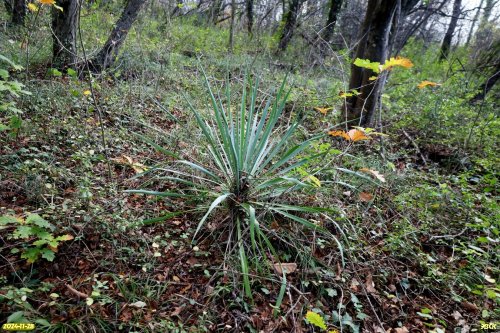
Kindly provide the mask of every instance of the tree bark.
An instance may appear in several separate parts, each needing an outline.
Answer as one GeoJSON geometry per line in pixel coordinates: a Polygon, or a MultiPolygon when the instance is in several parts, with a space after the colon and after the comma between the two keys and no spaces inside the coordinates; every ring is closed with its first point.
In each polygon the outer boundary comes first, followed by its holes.
{"type": "Polygon", "coordinates": [[[305,0],[290,0],[290,4],[288,10],[284,16],[284,24],[283,31],[281,35],[278,47],[278,53],[285,51],[288,45],[292,38],[297,24],[297,20],[298,14],[302,5],[305,0]]]}
{"type": "Polygon", "coordinates": [[[92,65],[95,71],[101,71],[110,67],[114,64],[118,55],[120,48],[124,42],[131,27],[137,18],[138,14],[147,0],[128,0],[126,5],[111,34],[103,47],[91,62],[92,65]]]}
{"type": "Polygon", "coordinates": [[[253,30],[254,18],[254,0],[246,0],[246,6],[247,26],[247,30],[249,35],[251,36],[253,35],[252,28],[253,30]]]}
{"type": "Polygon", "coordinates": [[[500,78],[500,61],[496,64],[495,69],[495,73],[491,76],[481,85],[480,90],[471,100],[471,102],[476,102],[484,99],[490,90],[493,88],[500,78]]]}
{"type": "Polygon", "coordinates": [[[218,23],[218,19],[221,9],[223,1],[221,0],[214,0],[211,9],[211,16],[210,18],[213,24],[215,25],[218,23]]]}
{"type": "Polygon", "coordinates": [[[25,0],[14,0],[12,3],[12,23],[15,25],[24,25],[24,22],[26,14],[26,5],[25,0]]]}
{"type": "Polygon", "coordinates": [[[455,0],[453,6],[452,17],[446,33],[442,43],[441,50],[440,60],[443,60],[447,58],[450,51],[452,41],[460,14],[461,14],[461,4],[462,0],[455,0]]]}
{"type": "Polygon", "coordinates": [[[324,29],[323,39],[328,42],[330,42],[333,35],[339,12],[340,12],[342,5],[343,0],[330,0],[330,4],[327,21],[326,25],[324,29]]]}
{"type": "MultiPolygon", "coordinates": [[[[373,62],[380,62],[382,65],[388,57],[390,46],[390,41],[395,39],[390,37],[390,31],[397,31],[392,24],[397,24],[397,20],[394,20],[395,16],[401,9],[401,0],[369,0],[364,20],[359,35],[359,43],[356,50],[355,58],[367,59],[373,62]]],[[[367,127],[372,126],[378,101],[385,82],[383,75],[378,79],[374,81],[369,80],[370,76],[377,75],[372,70],[364,68],[358,67],[353,64],[351,67],[351,75],[349,85],[349,90],[357,90],[359,94],[346,99],[345,107],[346,111],[346,121],[352,126],[358,125],[367,127]]]]}
{"type": "Polygon", "coordinates": [[[64,69],[76,63],[77,61],[77,48],[76,44],[77,40],[77,32],[79,16],[79,5],[78,0],[60,0],[58,4],[63,10],[52,8],[53,47],[52,66],[60,69],[64,69]]]}

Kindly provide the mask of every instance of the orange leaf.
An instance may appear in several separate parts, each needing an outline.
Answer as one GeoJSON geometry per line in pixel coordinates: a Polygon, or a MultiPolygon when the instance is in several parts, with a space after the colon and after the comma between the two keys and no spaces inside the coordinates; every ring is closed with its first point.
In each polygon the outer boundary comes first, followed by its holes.
{"type": "Polygon", "coordinates": [[[351,141],[355,142],[358,141],[364,140],[368,140],[371,139],[367,136],[366,136],[364,132],[356,129],[352,129],[347,133],[351,141]]]}
{"type": "Polygon", "coordinates": [[[426,80],[422,81],[420,84],[419,83],[417,87],[420,89],[422,89],[428,86],[435,87],[435,86],[439,86],[440,84],[430,81],[426,80]]]}
{"type": "Polygon", "coordinates": [[[386,182],[385,177],[381,174],[378,171],[366,168],[361,168],[359,171],[367,173],[371,175],[377,179],[382,182],[386,182]]]}
{"type": "Polygon", "coordinates": [[[367,192],[361,192],[360,191],[359,196],[360,201],[365,202],[371,202],[369,201],[373,200],[373,195],[367,192]]]}
{"type": "Polygon", "coordinates": [[[39,0],[40,3],[44,5],[53,5],[55,4],[55,0],[39,0]]]}
{"type": "Polygon", "coordinates": [[[335,137],[342,137],[347,140],[349,141],[351,139],[350,137],[345,131],[341,130],[337,130],[333,131],[329,131],[328,134],[329,135],[335,137]]]}

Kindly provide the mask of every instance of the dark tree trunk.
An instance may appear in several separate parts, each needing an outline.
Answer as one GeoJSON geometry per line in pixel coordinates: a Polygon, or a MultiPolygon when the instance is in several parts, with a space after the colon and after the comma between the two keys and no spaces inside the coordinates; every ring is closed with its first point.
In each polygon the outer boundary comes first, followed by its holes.
{"type": "Polygon", "coordinates": [[[461,4],[462,0],[455,0],[453,6],[452,17],[446,33],[442,43],[441,50],[440,60],[443,60],[447,58],[450,51],[452,41],[460,14],[461,14],[461,4]]]}
{"type": "Polygon", "coordinates": [[[330,42],[333,35],[339,12],[340,12],[342,5],[342,0],[330,0],[330,6],[329,8],[327,22],[325,27],[324,30],[323,38],[326,42],[330,42]]]}
{"type": "Polygon", "coordinates": [[[12,23],[15,25],[23,25],[26,14],[26,5],[25,0],[14,0],[12,3],[12,23]]]}
{"type": "Polygon", "coordinates": [[[76,44],[77,40],[77,34],[79,15],[79,5],[78,0],[60,0],[57,5],[63,9],[61,10],[52,7],[52,19],[53,41],[53,49],[52,64],[54,68],[64,69],[77,62],[77,48],[76,44]]]}
{"type": "Polygon", "coordinates": [[[183,0],[177,0],[176,3],[175,7],[171,14],[172,17],[177,16],[179,14],[180,10],[183,5],[183,0]]]}
{"type": "Polygon", "coordinates": [[[252,30],[254,22],[254,0],[246,0],[246,6],[247,26],[247,30],[249,34],[249,35],[253,35],[252,30]]]}
{"type": "Polygon", "coordinates": [[[8,13],[12,13],[12,2],[9,0],[3,0],[4,4],[4,6],[6,10],[8,13]]]}
{"type": "Polygon", "coordinates": [[[100,71],[111,67],[114,63],[118,55],[120,47],[124,42],[129,31],[132,25],[135,21],[146,0],[128,0],[126,5],[111,34],[103,47],[91,62],[92,65],[95,71],[100,71]]]}
{"type": "MultiPolygon", "coordinates": [[[[398,31],[393,26],[395,16],[401,9],[399,0],[369,0],[364,20],[359,35],[359,43],[356,50],[355,58],[367,59],[373,62],[377,62],[384,63],[388,57],[390,48],[390,41],[394,39],[390,35],[391,30],[398,31]]],[[[372,70],[364,68],[358,67],[353,64],[351,67],[351,75],[349,85],[349,89],[353,89],[358,91],[359,95],[347,98],[345,103],[346,113],[346,120],[352,126],[372,126],[378,101],[385,82],[385,78],[381,76],[378,80],[372,81],[368,80],[371,76],[376,75],[372,70]]]]}
{"type": "Polygon", "coordinates": [[[479,58],[477,62],[480,66],[482,66],[493,69],[489,71],[489,76],[481,86],[479,91],[471,100],[471,102],[475,102],[481,100],[483,100],[488,93],[495,85],[498,81],[500,77],[500,40],[495,41],[489,49],[484,51],[484,52],[479,58]]]}
{"type": "Polygon", "coordinates": [[[479,19],[480,14],[483,4],[484,0],[481,0],[481,1],[471,24],[471,28],[470,28],[466,43],[465,45],[467,46],[469,45],[473,35],[474,29],[479,19]]]}
{"type": "Polygon", "coordinates": [[[284,17],[284,21],[285,23],[283,29],[282,35],[281,35],[278,47],[278,52],[282,52],[285,51],[288,45],[292,38],[297,24],[297,20],[298,14],[302,5],[305,0],[290,0],[289,8],[284,17]]]}

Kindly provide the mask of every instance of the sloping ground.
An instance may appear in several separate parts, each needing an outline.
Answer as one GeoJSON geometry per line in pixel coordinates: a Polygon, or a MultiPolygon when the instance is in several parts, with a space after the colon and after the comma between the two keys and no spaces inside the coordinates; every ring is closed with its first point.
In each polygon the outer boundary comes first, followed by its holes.
{"type": "MultiPolygon", "coordinates": [[[[414,145],[398,132],[389,141],[386,153],[395,156],[390,166],[376,154],[377,142],[364,143],[348,148],[359,159],[336,159],[332,165],[356,169],[368,164],[386,174],[387,182],[378,186],[339,173],[318,175],[320,179],[340,180],[356,185],[350,190],[326,181],[309,200],[315,204],[336,207],[340,213],[335,218],[342,230],[333,230],[343,248],[312,233],[299,233],[284,221],[274,221],[271,227],[286,240],[309,243],[310,254],[289,253],[288,260],[300,268],[288,275],[285,296],[277,316],[274,307],[281,285],[280,277],[271,272],[253,280],[254,304],[249,304],[234,281],[238,279],[238,264],[224,257],[225,234],[218,231],[218,216],[198,244],[190,243],[200,216],[188,215],[142,227],[139,221],[164,214],[171,209],[167,202],[146,196],[125,194],[124,190],[143,187],[164,190],[165,185],[150,178],[134,177],[146,167],[169,161],[170,157],[161,154],[131,133],[141,133],[185,156],[197,154],[196,133],[188,112],[181,107],[157,106],[157,97],[138,92],[135,81],[101,82],[97,108],[81,83],[62,78],[53,80],[50,87],[32,86],[37,95],[25,102],[24,129],[13,138],[2,133],[0,195],[0,215],[37,213],[56,226],[56,235],[70,234],[74,238],[59,245],[53,262],[40,259],[31,265],[11,251],[24,243],[10,237],[13,227],[2,230],[0,256],[0,323],[13,313],[38,324],[42,332],[114,332],[121,331],[154,332],[247,332],[311,332],[315,329],[303,319],[308,309],[320,313],[331,330],[378,332],[401,332],[453,331],[456,326],[467,332],[480,327],[481,322],[493,322],[498,314],[498,228],[497,183],[489,183],[483,176],[454,174],[432,161],[432,156],[447,149],[414,150],[414,145]],[[102,129],[105,133],[106,151],[102,144],[102,129]],[[422,165],[422,154],[427,155],[426,166],[422,165]],[[67,85],[79,94],[69,94],[67,85]],[[173,122],[171,114],[181,121],[173,122]]],[[[330,138],[324,141],[343,151],[347,147],[339,138],[330,138]]],[[[307,129],[313,130],[319,117],[308,111],[307,129]]],[[[173,199],[171,205],[187,206],[192,204],[173,199]]]]}

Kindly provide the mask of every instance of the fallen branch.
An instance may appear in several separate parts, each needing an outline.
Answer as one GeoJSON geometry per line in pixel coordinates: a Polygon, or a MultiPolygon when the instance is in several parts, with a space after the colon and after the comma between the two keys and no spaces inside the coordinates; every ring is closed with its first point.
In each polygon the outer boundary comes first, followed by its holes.
{"type": "Polygon", "coordinates": [[[81,298],[87,298],[90,297],[86,294],[77,290],[71,286],[67,284],[64,286],[66,286],[68,290],[77,296],[81,298]]]}

